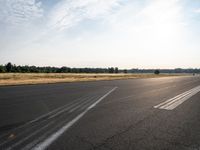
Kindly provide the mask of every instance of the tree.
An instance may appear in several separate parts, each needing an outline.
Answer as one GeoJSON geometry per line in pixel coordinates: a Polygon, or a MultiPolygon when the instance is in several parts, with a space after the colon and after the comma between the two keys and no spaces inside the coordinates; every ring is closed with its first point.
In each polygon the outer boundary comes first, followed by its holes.
{"type": "Polygon", "coordinates": [[[155,70],[154,73],[154,74],[159,75],[160,73],[160,71],[159,70],[155,70]]]}
{"type": "Polygon", "coordinates": [[[9,61],[8,65],[7,63],[5,67],[7,72],[11,72],[12,71],[12,67],[13,67],[11,63],[9,61]]]}
{"type": "Polygon", "coordinates": [[[110,68],[108,68],[109,73],[114,73],[114,68],[112,67],[110,68]]]}
{"type": "Polygon", "coordinates": [[[118,67],[115,67],[115,71],[113,72],[118,73],[119,72],[118,67]]]}
{"type": "Polygon", "coordinates": [[[124,68],[123,73],[127,73],[127,70],[125,69],[124,68]]]}
{"type": "Polygon", "coordinates": [[[5,70],[4,66],[0,65],[0,73],[6,72],[5,71],[5,70]]]}

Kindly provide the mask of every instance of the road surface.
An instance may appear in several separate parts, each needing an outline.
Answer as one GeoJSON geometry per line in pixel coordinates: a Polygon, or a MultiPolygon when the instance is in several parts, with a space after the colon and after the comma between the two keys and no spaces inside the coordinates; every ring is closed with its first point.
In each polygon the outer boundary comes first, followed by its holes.
{"type": "Polygon", "coordinates": [[[64,83],[36,85],[10,86],[0,87],[0,149],[13,150],[23,149],[42,150],[46,149],[51,150],[200,150],[200,76],[189,77],[172,77],[145,79],[115,80],[111,81],[86,82],[76,83],[64,83]]]}

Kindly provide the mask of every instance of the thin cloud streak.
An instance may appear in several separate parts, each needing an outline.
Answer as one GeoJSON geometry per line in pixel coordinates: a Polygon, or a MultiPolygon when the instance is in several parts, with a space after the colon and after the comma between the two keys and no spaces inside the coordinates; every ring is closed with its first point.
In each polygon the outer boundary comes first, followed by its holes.
{"type": "Polygon", "coordinates": [[[38,18],[43,16],[43,10],[41,7],[42,2],[37,2],[34,0],[1,0],[0,3],[0,22],[3,23],[8,26],[12,26],[29,24],[32,21],[38,18]]]}
{"type": "MultiPolygon", "coordinates": [[[[1,13],[1,28],[0,32],[4,33],[0,38],[0,44],[2,49],[0,50],[1,56],[0,63],[5,63],[8,61],[18,64],[27,64],[59,66],[64,65],[78,67],[102,67],[117,66],[123,68],[130,68],[134,67],[147,68],[159,67],[160,68],[187,67],[198,67],[200,64],[198,60],[200,55],[199,50],[200,47],[198,43],[200,37],[198,33],[200,32],[199,27],[200,23],[198,21],[199,17],[198,13],[194,12],[197,7],[185,5],[182,0],[153,0],[149,1],[143,0],[61,0],[48,5],[44,2],[29,0],[32,4],[28,4],[23,0],[17,0],[21,6],[29,7],[23,10],[27,19],[21,21],[21,13],[19,16],[11,6],[7,6],[6,0],[1,1],[1,11],[4,12],[4,18],[13,16],[11,21],[4,20],[1,13]],[[3,28],[10,29],[9,26],[14,28],[8,32],[4,32],[3,28]],[[19,20],[17,24],[11,23],[15,20],[19,20]],[[3,7],[11,9],[3,9],[3,7]],[[23,27],[28,24],[30,26],[23,27]]],[[[7,2],[14,2],[13,0],[7,2]]]]}
{"type": "Polygon", "coordinates": [[[71,0],[63,0],[57,4],[53,9],[53,10],[50,14],[49,19],[50,17],[49,25],[50,23],[50,27],[55,28],[59,30],[62,30],[67,29],[73,26],[74,26],[85,19],[97,19],[97,18],[105,16],[111,13],[112,13],[113,9],[119,7],[120,3],[119,4],[120,0],[75,0],[77,1],[71,0]]]}
{"type": "Polygon", "coordinates": [[[196,8],[198,9],[194,9],[193,12],[198,13],[200,13],[200,8],[196,8]]]}

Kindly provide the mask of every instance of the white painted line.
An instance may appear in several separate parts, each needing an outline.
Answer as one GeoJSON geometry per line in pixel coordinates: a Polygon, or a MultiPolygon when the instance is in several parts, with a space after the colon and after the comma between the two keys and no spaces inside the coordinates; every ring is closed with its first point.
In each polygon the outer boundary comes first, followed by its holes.
{"type": "MultiPolygon", "coordinates": [[[[80,103],[84,102],[84,100],[87,100],[85,99],[90,97],[88,96],[83,98],[79,98],[74,101],[76,103],[71,102],[54,110],[48,113],[38,117],[38,118],[35,119],[29,122],[28,122],[25,124],[14,129],[16,130],[26,126],[30,124],[35,122],[44,116],[48,116],[49,115],[51,116],[47,118],[50,119],[55,117],[62,113],[77,105],[80,103]],[[52,114],[54,115],[50,115],[51,114],[52,114]],[[64,111],[63,110],[64,108],[64,111]],[[54,113],[56,114],[53,114],[54,113]]],[[[1,143],[0,142],[0,146],[1,146],[13,140],[14,139],[10,139],[5,141],[1,143]]],[[[21,136],[24,132],[19,132],[21,133],[17,134],[17,136],[21,136]]],[[[29,127],[25,130],[29,130],[33,127],[29,127]]],[[[4,136],[7,135],[6,133],[4,136]]]]}
{"type": "MultiPolygon", "coordinates": [[[[192,90],[194,90],[194,89],[192,89],[174,97],[175,97],[161,103],[159,105],[154,106],[154,108],[158,108],[164,105],[169,103],[170,102],[174,100],[175,100],[181,97],[184,96],[192,91],[192,90]]],[[[195,88],[196,89],[196,88],[195,88]]]]}
{"type": "MultiPolygon", "coordinates": [[[[46,117],[51,116],[48,119],[54,118],[52,116],[56,113],[63,110],[64,109],[69,109],[73,107],[73,106],[78,104],[84,101],[88,98],[92,96],[87,96],[89,95],[82,97],[81,97],[70,102],[63,106],[57,108],[51,111],[36,118],[35,119],[28,122],[23,125],[19,126],[20,127],[15,128],[13,132],[14,132],[14,131],[27,126],[31,124],[36,122],[44,117],[46,117]]],[[[0,142],[0,146],[1,146],[13,140],[14,139],[9,139],[11,140],[7,140],[1,143],[0,142]]],[[[1,138],[7,135],[9,133],[5,133],[5,134],[0,136],[0,138],[1,138]]],[[[24,133],[22,132],[17,135],[18,136],[19,136],[24,133]]],[[[27,128],[30,129],[31,129],[31,127],[27,128]]]]}
{"type": "Polygon", "coordinates": [[[38,130],[29,135],[23,139],[13,145],[6,149],[7,150],[11,150],[15,148],[15,147],[19,145],[33,136],[37,134],[48,127],[55,122],[53,122],[52,120],[52,122],[44,126],[38,130]]]}
{"type": "MultiPolygon", "coordinates": [[[[55,117],[62,113],[63,113],[72,108],[77,106],[78,105],[82,103],[85,103],[86,100],[87,102],[89,97],[89,101],[90,100],[95,97],[97,96],[92,96],[91,98],[91,95],[87,96],[89,95],[82,97],[81,97],[77,99],[73,100],[75,101],[70,102],[65,105],[55,109],[41,116],[38,116],[40,117],[33,119],[35,120],[30,121],[25,124],[14,129],[15,130],[25,127],[35,122],[44,117],[48,117],[48,119],[54,118],[55,117]]],[[[0,143],[0,147],[1,146],[13,140],[14,139],[11,139],[7,140],[3,141],[5,142],[0,143]]],[[[17,137],[23,134],[23,132],[19,132],[21,133],[17,134],[17,137]]],[[[33,127],[28,127],[28,130],[32,128],[33,127]]],[[[4,135],[2,135],[3,138],[3,136],[7,135],[7,133],[4,135]]]]}
{"type": "Polygon", "coordinates": [[[198,93],[199,91],[200,93],[200,86],[198,86],[194,88],[179,95],[175,96],[175,97],[163,102],[164,103],[161,103],[153,107],[156,108],[161,109],[172,110],[179,106],[180,105],[185,101],[187,100],[198,93]]]}
{"type": "Polygon", "coordinates": [[[93,99],[97,96],[93,97],[87,100],[82,103],[80,104],[82,105],[79,105],[69,110],[69,114],[70,113],[74,111],[88,103],[93,100],[93,99]]]}
{"type": "MultiPolygon", "coordinates": [[[[69,110],[71,113],[72,111],[70,110],[74,110],[78,107],[79,107],[86,102],[90,100],[91,100],[91,98],[87,100],[84,100],[86,99],[79,101],[81,102],[77,102],[68,107],[61,110],[50,116],[49,119],[53,118],[69,110]]],[[[94,98],[94,97],[95,96],[91,97],[94,98]]]]}
{"type": "Polygon", "coordinates": [[[189,91],[191,92],[186,93],[183,95],[175,99],[164,105],[160,107],[161,109],[168,108],[166,107],[170,106],[179,101],[181,101],[186,97],[190,96],[191,95],[195,92],[199,90],[192,90],[194,91],[189,91]]]}
{"type": "MultiPolygon", "coordinates": [[[[92,104],[93,104],[95,100],[93,100],[88,103],[84,105],[80,108],[78,109],[80,110],[84,110],[92,104]]],[[[99,99],[101,97],[99,96],[96,98],[99,99]]]]}
{"type": "Polygon", "coordinates": [[[45,114],[40,116],[29,122],[24,125],[29,124],[35,122],[39,120],[44,117],[48,116],[54,113],[56,113],[56,112],[66,108],[66,107],[70,107],[72,105],[79,103],[89,97],[87,96],[85,97],[81,97],[63,106],[57,108],[45,114]]]}
{"type": "Polygon", "coordinates": [[[115,87],[112,89],[98,100],[87,108],[87,109],[80,114],[76,117],[61,128],[56,132],[54,133],[49,137],[42,142],[38,144],[34,147],[33,146],[32,150],[44,150],[56,140],[65,132],[74,124],[85,115],[88,111],[94,107],[101,101],[114,91],[118,88],[116,87],[115,87]]]}
{"type": "Polygon", "coordinates": [[[195,95],[199,92],[200,92],[200,90],[196,91],[195,91],[189,95],[188,95],[182,99],[181,99],[178,101],[177,101],[171,105],[166,107],[165,109],[170,110],[172,110],[182,104],[182,103],[190,98],[195,95]]]}

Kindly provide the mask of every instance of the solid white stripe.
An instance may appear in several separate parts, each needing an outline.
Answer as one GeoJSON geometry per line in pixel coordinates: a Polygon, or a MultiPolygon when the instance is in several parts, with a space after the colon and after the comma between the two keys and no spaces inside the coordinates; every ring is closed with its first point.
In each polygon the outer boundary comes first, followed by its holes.
{"type": "MultiPolygon", "coordinates": [[[[62,112],[67,111],[66,109],[69,109],[79,104],[80,103],[84,102],[84,100],[92,96],[84,96],[86,97],[82,97],[75,100],[65,105],[53,110],[53,111],[50,112],[41,116],[40,116],[37,118],[31,121],[30,121],[23,125],[16,128],[14,129],[16,130],[26,126],[37,121],[42,118],[50,115],[51,115],[50,117],[47,119],[50,119],[58,115],[59,115],[61,111],[62,112]],[[54,114],[53,113],[57,113],[55,114],[54,114]],[[50,114],[53,114],[54,115],[52,115],[50,114]],[[66,107],[68,108],[65,108],[66,107]],[[64,108],[64,111],[63,110],[64,108]],[[57,114],[58,113],[59,113],[59,114],[57,114]]],[[[12,138],[11,140],[7,140],[1,143],[0,142],[0,146],[1,146],[13,140],[12,138]]],[[[24,133],[22,132],[16,135],[19,136],[24,133]]],[[[29,127],[30,130],[32,127],[29,127]]],[[[6,135],[5,133],[4,137],[6,135]]]]}
{"type": "Polygon", "coordinates": [[[179,95],[175,96],[175,97],[161,103],[153,107],[156,108],[160,107],[172,101],[184,96],[191,92],[197,88],[199,87],[196,87],[194,88],[179,95]]]}
{"type": "Polygon", "coordinates": [[[199,90],[194,92],[187,96],[182,99],[180,99],[180,100],[165,108],[166,109],[168,110],[172,110],[181,104],[185,101],[187,100],[198,93],[200,90],[199,88],[199,90]]]}
{"type": "Polygon", "coordinates": [[[88,107],[85,111],[80,114],[71,121],[69,122],[64,126],[60,129],[45,140],[34,147],[33,150],[43,150],[45,149],[51,144],[65,132],[75,123],[85,115],[88,111],[94,107],[101,101],[111,93],[115,90],[116,90],[117,87],[115,87],[102,97],[94,103],[88,107]]]}
{"type": "Polygon", "coordinates": [[[181,104],[185,101],[187,100],[199,92],[200,92],[200,86],[198,86],[194,88],[179,95],[164,102],[158,105],[154,106],[154,108],[164,109],[168,110],[172,110],[181,104]]]}
{"type": "Polygon", "coordinates": [[[196,89],[192,91],[188,93],[187,93],[184,95],[168,103],[163,106],[159,107],[162,109],[166,109],[165,108],[171,105],[173,105],[173,103],[175,103],[180,100],[184,99],[185,97],[189,96],[195,92],[200,90],[198,89],[196,89]]]}
{"type": "MultiPolygon", "coordinates": [[[[66,104],[66,105],[59,107],[51,111],[36,118],[35,119],[28,122],[23,125],[20,126],[14,129],[15,130],[25,127],[35,122],[36,122],[44,117],[46,117],[54,113],[55,113],[60,110],[63,109],[68,106],[73,105],[75,105],[73,104],[84,100],[90,96],[83,96],[85,97],[81,97],[77,99],[75,99],[75,100],[71,102],[66,104]]],[[[8,142],[9,141],[6,141],[2,143],[1,142],[0,146],[8,142]]],[[[0,137],[1,138],[7,135],[7,133],[2,135],[0,137]]]]}
{"type": "Polygon", "coordinates": [[[158,108],[163,108],[163,109],[168,106],[181,99],[192,93],[192,91],[190,92],[184,93],[184,95],[182,95],[177,98],[170,101],[164,105],[163,105],[160,107],[158,108]]]}
{"type": "Polygon", "coordinates": [[[52,124],[54,123],[52,122],[44,126],[38,130],[29,135],[18,142],[6,149],[7,150],[11,150],[20,144],[27,140],[33,136],[37,134],[48,127],[52,124]]]}

